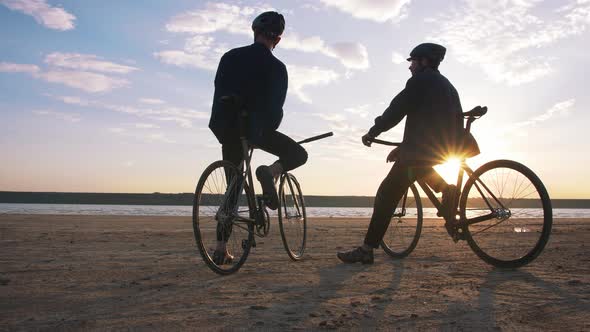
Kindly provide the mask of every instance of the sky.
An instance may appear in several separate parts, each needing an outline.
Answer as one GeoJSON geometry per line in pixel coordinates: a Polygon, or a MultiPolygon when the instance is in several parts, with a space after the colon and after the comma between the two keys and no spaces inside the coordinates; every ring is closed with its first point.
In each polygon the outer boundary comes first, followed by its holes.
{"type": "MultiPolygon", "coordinates": [[[[422,42],[437,42],[448,48],[440,70],[457,88],[465,112],[478,105],[488,106],[488,114],[475,122],[472,129],[483,153],[467,162],[473,169],[493,159],[512,159],[527,165],[543,180],[552,198],[590,198],[588,126],[590,100],[586,84],[590,70],[590,0],[453,0],[447,1],[421,0],[185,1],[96,1],[0,0],[0,190],[19,191],[116,192],[192,192],[204,167],[221,157],[220,146],[208,128],[216,66],[223,52],[252,43],[251,22],[256,15],[269,9],[280,11],[286,18],[286,31],[273,54],[288,66],[289,88],[280,131],[298,140],[332,130],[335,136],[305,145],[310,157],[306,165],[294,171],[307,195],[373,195],[391,166],[384,161],[390,149],[382,146],[364,147],[360,140],[410,77],[406,58],[412,48],[422,42]]],[[[398,142],[403,134],[403,122],[379,137],[398,142]]],[[[271,163],[275,157],[256,150],[254,165],[271,163]]]]}

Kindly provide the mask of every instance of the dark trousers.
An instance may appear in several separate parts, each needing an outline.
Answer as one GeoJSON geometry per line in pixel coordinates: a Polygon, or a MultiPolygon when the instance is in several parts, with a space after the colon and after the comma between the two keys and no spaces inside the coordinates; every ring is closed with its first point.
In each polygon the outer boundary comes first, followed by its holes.
{"type": "MultiPolygon", "coordinates": [[[[254,140],[249,142],[264,151],[279,157],[278,161],[282,166],[284,172],[292,170],[306,163],[308,156],[304,148],[299,144],[289,137],[277,131],[273,131],[265,133],[254,140]]],[[[222,143],[222,151],[223,159],[231,162],[237,166],[242,162],[244,156],[240,139],[222,143]]]]}
{"type": "Polygon", "coordinates": [[[445,189],[447,184],[437,172],[432,167],[432,165],[419,165],[395,162],[390,171],[379,187],[375,199],[373,212],[368,230],[365,238],[364,243],[373,248],[378,247],[386,232],[397,204],[406,192],[411,184],[419,179],[424,180],[435,192],[439,192],[445,189]]]}

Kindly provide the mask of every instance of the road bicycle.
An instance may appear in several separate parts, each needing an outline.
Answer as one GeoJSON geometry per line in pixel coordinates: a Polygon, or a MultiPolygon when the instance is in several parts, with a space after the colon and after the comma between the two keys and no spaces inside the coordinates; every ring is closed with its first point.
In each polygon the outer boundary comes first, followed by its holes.
{"type": "MultiPolygon", "coordinates": [[[[240,166],[224,160],[215,161],[204,170],[196,187],[192,216],[195,239],[201,255],[208,267],[218,274],[225,275],[237,272],[245,262],[252,247],[256,247],[256,239],[269,235],[270,220],[265,197],[255,193],[251,167],[251,161],[255,147],[248,142],[245,134],[246,130],[242,126],[240,134],[244,156],[240,166]],[[229,261],[218,264],[214,261],[213,256],[218,240],[227,241],[227,251],[233,258],[229,261]]],[[[296,262],[302,258],[306,243],[307,219],[304,199],[300,184],[294,175],[285,171],[279,178],[278,197],[279,195],[278,221],[283,244],[288,256],[296,262]]],[[[308,138],[298,142],[300,145],[334,135],[330,132],[324,134],[308,138]]],[[[247,113],[243,111],[240,123],[246,123],[247,113]]]]}
{"type": "MultiPolygon", "coordinates": [[[[548,241],[552,226],[552,210],[551,201],[545,187],[539,177],[525,165],[509,160],[495,160],[487,163],[473,171],[466,163],[466,158],[462,156],[456,182],[456,193],[451,200],[451,212],[445,225],[448,232],[455,242],[465,240],[477,256],[487,263],[500,268],[515,268],[523,266],[531,262],[542,252],[548,241]]],[[[416,185],[412,184],[396,207],[389,227],[380,245],[388,255],[394,258],[404,258],[414,250],[420,238],[423,221],[423,205],[416,185]]],[[[479,106],[470,111],[463,113],[466,123],[465,133],[469,134],[473,122],[487,113],[487,107],[479,106]]],[[[444,215],[442,204],[423,180],[415,181],[438,211],[438,216],[444,215]]],[[[373,139],[373,143],[395,146],[402,144],[373,139]]]]}

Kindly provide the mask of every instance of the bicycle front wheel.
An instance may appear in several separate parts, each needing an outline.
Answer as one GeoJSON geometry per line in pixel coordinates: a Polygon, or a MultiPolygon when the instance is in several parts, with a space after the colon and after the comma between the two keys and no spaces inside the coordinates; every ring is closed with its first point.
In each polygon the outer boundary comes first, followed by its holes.
{"type": "Polygon", "coordinates": [[[305,250],[306,238],[306,225],[307,221],[304,198],[299,184],[294,175],[286,173],[281,176],[279,191],[279,200],[278,217],[280,230],[285,250],[291,259],[296,261],[301,259],[305,250]]]}
{"type": "Polygon", "coordinates": [[[421,200],[417,189],[413,183],[409,188],[406,193],[395,208],[394,213],[384,237],[381,242],[381,246],[388,255],[394,258],[403,258],[409,255],[415,248],[420,238],[423,220],[423,214],[421,200]]]}
{"type": "Polygon", "coordinates": [[[253,243],[253,224],[249,220],[251,208],[243,195],[242,180],[241,172],[231,163],[227,161],[216,161],[206,168],[197,184],[193,207],[193,224],[195,239],[201,255],[207,266],[217,273],[224,275],[234,273],[244,264],[253,243]],[[220,255],[221,250],[216,251],[220,243],[226,243],[227,255],[220,255]]]}
{"type": "Polygon", "coordinates": [[[461,219],[465,224],[462,229],[468,243],[474,252],[484,261],[497,267],[506,268],[516,268],[528,264],[540,254],[548,241],[552,225],[552,210],[550,198],[543,184],[533,171],[521,164],[510,160],[497,160],[485,164],[476,170],[469,178],[465,185],[460,202],[460,211],[461,219]]]}

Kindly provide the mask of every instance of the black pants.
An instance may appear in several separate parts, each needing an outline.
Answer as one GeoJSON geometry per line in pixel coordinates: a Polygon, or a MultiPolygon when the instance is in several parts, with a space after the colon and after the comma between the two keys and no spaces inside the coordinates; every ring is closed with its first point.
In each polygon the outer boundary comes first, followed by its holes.
{"type": "MultiPolygon", "coordinates": [[[[290,171],[306,163],[308,157],[307,153],[303,147],[292,139],[285,135],[277,131],[272,131],[264,134],[257,139],[249,142],[264,151],[279,157],[278,161],[282,166],[284,171],[290,171]]],[[[237,166],[242,162],[244,155],[241,141],[238,137],[238,139],[222,143],[222,152],[223,160],[229,161],[237,166]]],[[[219,222],[217,225],[217,240],[225,242],[229,239],[232,230],[230,226],[223,227],[219,222]]],[[[239,195],[235,194],[237,201],[239,195]]],[[[229,178],[226,183],[230,183],[229,178]]]]}
{"type": "MultiPolygon", "coordinates": [[[[282,166],[284,171],[290,171],[306,163],[308,156],[304,148],[299,144],[289,137],[277,131],[274,131],[266,133],[254,140],[249,142],[264,151],[279,157],[278,161],[282,166]]],[[[231,162],[236,166],[240,164],[243,159],[243,153],[241,141],[238,139],[222,143],[222,151],[223,159],[231,162]]]]}
{"type": "Polygon", "coordinates": [[[391,220],[395,208],[400,200],[413,182],[419,179],[424,180],[435,192],[439,192],[445,189],[447,184],[437,172],[432,167],[432,165],[419,165],[396,162],[380,186],[375,197],[374,208],[370,224],[365,238],[364,243],[373,248],[377,248],[383,238],[391,220]]]}

